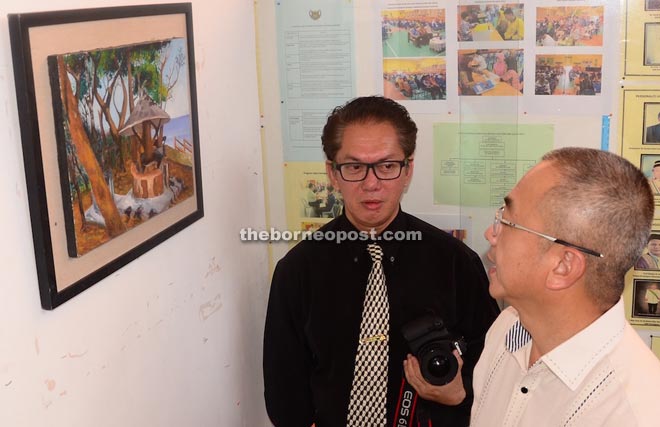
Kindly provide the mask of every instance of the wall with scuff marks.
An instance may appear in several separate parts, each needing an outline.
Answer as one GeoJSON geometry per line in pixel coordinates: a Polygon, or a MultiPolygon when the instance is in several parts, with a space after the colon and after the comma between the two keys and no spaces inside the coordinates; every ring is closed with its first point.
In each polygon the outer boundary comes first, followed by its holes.
{"type": "Polygon", "coordinates": [[[249,426],[269,426],[262,403],[261,340],[269,277],[265,244],[239,242],[239,230],[243,227],[263,228],[265,223],[259,125],[253,2],[242,0],[193,0],[193,11],[205,217],[53,311],[40,309],[6,14],[13,13],[132,4],[125,0],[23,0],[0,2],[0,123],[3,159],[0,183],[0,315],[0,426],[128,426],[249,426]]]}

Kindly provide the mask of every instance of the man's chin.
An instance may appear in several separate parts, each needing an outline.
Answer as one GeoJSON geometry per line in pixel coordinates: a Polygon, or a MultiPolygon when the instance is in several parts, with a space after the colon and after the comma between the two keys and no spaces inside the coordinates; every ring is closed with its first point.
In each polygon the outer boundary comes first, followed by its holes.
{"type": "Polygon", "coordinates": [[[492,278],[489,285],[489,293],[493,298],[501,300],[505,299],[506,293],[504,289],[498,284],[493,282],[492,278]]]}
{"type": "Polygon", "coordinates": [[[385,219],[382,215],[376,214],[372,212],[361,212],[361,215],[355,216],[349,219],[353,224],[355,226],[360,229],[372,230],[372,229],[376,230],[380,232],[384,229],[387,224],[385,219]]]}

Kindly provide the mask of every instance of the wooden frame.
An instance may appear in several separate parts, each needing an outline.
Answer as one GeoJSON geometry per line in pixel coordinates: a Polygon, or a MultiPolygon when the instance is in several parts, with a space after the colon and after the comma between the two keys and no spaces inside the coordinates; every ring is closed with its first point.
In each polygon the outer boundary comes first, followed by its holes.
{"type": "Polygon", "coordinates": [[[197,115],[191,3],[181,3],[47,12],[8,15],[25,169],[41,304],[44,309],[53,309],[203,217],[203,204],[197,115]]]}

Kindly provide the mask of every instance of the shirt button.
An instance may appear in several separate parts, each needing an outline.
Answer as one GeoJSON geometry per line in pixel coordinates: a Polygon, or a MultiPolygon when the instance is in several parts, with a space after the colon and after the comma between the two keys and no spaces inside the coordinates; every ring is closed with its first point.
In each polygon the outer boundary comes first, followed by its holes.
{"type": "Polygon", "coordinates": [[[394,263],[395,259],[395,257],[393,256],[390,257],[390,262],[393,263],[394,263]]]}
{"type": "Polygon", "coordinates": [[[355,257],[354,260],[355,263],[359,262],[358,261],[358,257],[355,257]]]}
{"type": "Polygon", "coordinates": [[[528,388],[523,386],[524,387],[521,387],[520,391],[524,394],[528,393],[529,389],[528,391],[528,388]]]}

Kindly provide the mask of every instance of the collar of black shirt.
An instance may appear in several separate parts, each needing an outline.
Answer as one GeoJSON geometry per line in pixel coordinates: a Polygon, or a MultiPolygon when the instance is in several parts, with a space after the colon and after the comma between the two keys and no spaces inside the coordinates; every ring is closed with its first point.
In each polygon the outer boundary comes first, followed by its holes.
{"type": "MultiPolygon", "coordinates": [[[[357,240],[345,240],[340,243],[346,250],[348,255],[356,262],[365,260],[371,263],[369,255],[366,249],[369,243],[378,243],[383,249],[384,259],[390,263],[394,263],[403,241],[394,239],[385,241],[382,237],[386,230],[390,238],[395,237],[397,231],[407,231],[409,226],[408,221],[407,214],[403,212],[400,207],[397,215],[381,234],[377,235],[375,240],[370,238],[366,240],[361,238],[357,240]]],[[[343,212],[337,219],[327,224],[323,229],[325,231],[335,231],[354,232],[359,233],[359,231],[348,219],[343,212]]]]}

